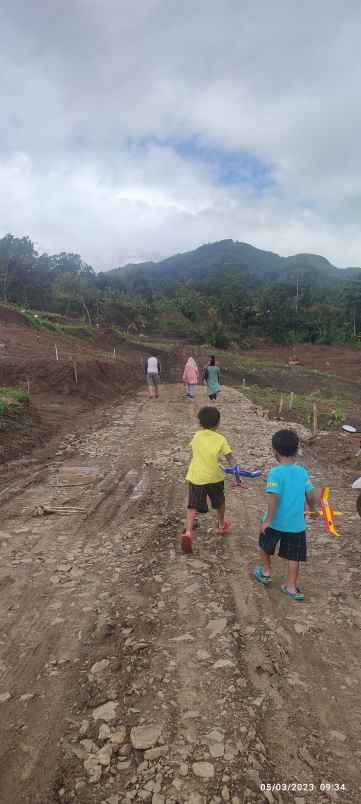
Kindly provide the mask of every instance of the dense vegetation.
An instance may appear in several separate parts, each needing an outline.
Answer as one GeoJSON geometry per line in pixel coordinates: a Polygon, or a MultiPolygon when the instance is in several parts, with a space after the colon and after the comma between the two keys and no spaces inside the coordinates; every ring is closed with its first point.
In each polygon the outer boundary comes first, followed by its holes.
{"type": "Polygon", "coordinates": [[[38,255],[29,237],[17,238],[9,234],[0,239],[0,299],[4,302],[55,314],[83,318],[89,323],[113,324],[124,329],[145,330],[210,342],[213,346],[225,347],[230,340],[242,341],[255,337],[269,338],[282,343],[310,342],[333,343],[361,340],[361,268],[338,269],[322,257],[308,254],[285,258],[230,240],[202,246],[194,251],[173,256],[158,263],[145,263],[97,273],[76,254],[38,255]]]}

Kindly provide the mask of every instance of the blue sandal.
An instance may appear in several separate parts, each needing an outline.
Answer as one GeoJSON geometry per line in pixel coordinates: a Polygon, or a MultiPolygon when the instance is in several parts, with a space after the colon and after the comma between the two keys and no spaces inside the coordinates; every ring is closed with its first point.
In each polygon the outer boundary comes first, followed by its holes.
{"type": "Polygon", "coordinates": [[[300,592],[301,591],[297,589],[296,593],[290,593],[286,585],[283,585],[280,591],[285,594],[286,594],[292,599],[300,602],[304,601],[304,594],[300,592]]]}
{"type": "Polygon", "coordinates": [[[252,570],[251,575],[259,582],[263,585],[266,586],[271,586],[272,584],[272,579],[268,576],[264,575],[262,567],[259,565],[252,570]]]}

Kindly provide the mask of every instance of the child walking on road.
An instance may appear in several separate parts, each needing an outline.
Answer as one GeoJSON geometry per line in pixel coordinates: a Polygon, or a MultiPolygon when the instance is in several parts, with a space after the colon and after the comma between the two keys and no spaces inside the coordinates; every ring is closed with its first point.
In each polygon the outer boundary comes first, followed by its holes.
{"type": "Polygon", "coordinates": [[[199,382],[199,373],[198,368],[196,363],[191,356],[187,361],[184,370],[182,379],[186,386],[186,395],[188,399],[194,400],[195,396],[196,387],[199,382]]]}
{"type": "Polygon", "coordinates": [[[272,447],[279,466],[272,468],[268,475],[266,490],[268,497],[268,509],[261,527],[259,542],[262,565],[255,568],[252,573],[256,580],[266,586],[271,586],[271,562],[270,557],[274,555],[277,544],[279,543],[278,555],[288,561],[288,570],[287,583],[281,587],[281,591],[296,601],[304,601],[304,596],[297,586],[300,563],[306,561],[307,555],[304,508],[306,499],[309,508],[316,509],[317,501],[313,486],[306,470],[295,462],[299,444],[299,439],[296,433],[290,430],[280,430],[272,437],[272,447]]]}
{"type": "Polygon", "coordinates": [[[154,356],[149,356],[145,361],[144,366],[144,370],[148,386],[149,398],[159,398],[159,385],[160,381],[161,367],[160,362],[158,358],[154,356]]]}
{"type": "Polygon", "coordinates": [[[184,553],[192,553],[192,531],[197,513],[208,513],[207,497],[209,499],[213,509],[218,511],[218,524],[217,531],[218,535],[224,535],[231,527],[231,523],[225,517],[224,472],[219,463],[219,458],[221,454],[225,455],[228,464],[232,466],[232,455],[231,450],[225,437],[216,432],[220,421],[220,413],[215,407],[203,407],[197,415],[202,429],[196,433],[191,443],[192,453],[192,459],[186,476],[189,486],[189,494],[185,532],[182,536],[182,549],[184,553]]]}

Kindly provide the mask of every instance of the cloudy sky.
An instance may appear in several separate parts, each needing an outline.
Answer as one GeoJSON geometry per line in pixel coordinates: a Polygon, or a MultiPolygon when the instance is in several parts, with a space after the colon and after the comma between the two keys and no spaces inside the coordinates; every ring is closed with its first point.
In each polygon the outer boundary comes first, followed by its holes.
{"type": "Polygon", "coordinates": [[[0,233],[29,234],[41,252],[76,251],[95,267],[105,269],[131,261],[157,259],[215,240],[232,237],[285,255],[305,251],[321,253],[340,266],[361,265],[361,59],[361,4],[355,0],[161,0],[2,0],[0,41],[0,233]]]}

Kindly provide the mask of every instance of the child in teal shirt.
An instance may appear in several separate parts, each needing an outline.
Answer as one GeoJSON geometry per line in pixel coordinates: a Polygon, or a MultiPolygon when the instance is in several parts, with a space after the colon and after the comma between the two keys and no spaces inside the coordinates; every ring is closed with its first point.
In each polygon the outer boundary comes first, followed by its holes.
{"type": "Polygon", "coordinates": [[[259,545],[262,562],[262,566],[257,566],[252,573],[256,580],[267,586],[271,585],[271,562],[270,557],[274,555],[277,544],[279,543],[278,555],[288,561],[288,572],[287,583],[281,587],[281,591],[297,601],[304,600],[304,596],[297,587],[300,563],[306,561],[307,553],[304,509],[306,500],[311,510],[316,507],[317,501],[313,486],[306,470],[295,462],[299,444],[299,439],[296,433],[290,430],[281,430],[274,434],[272,441],[273,450],[279,465],[270,471],[267,479],[268,509],[262,524],[259,545]]]}

